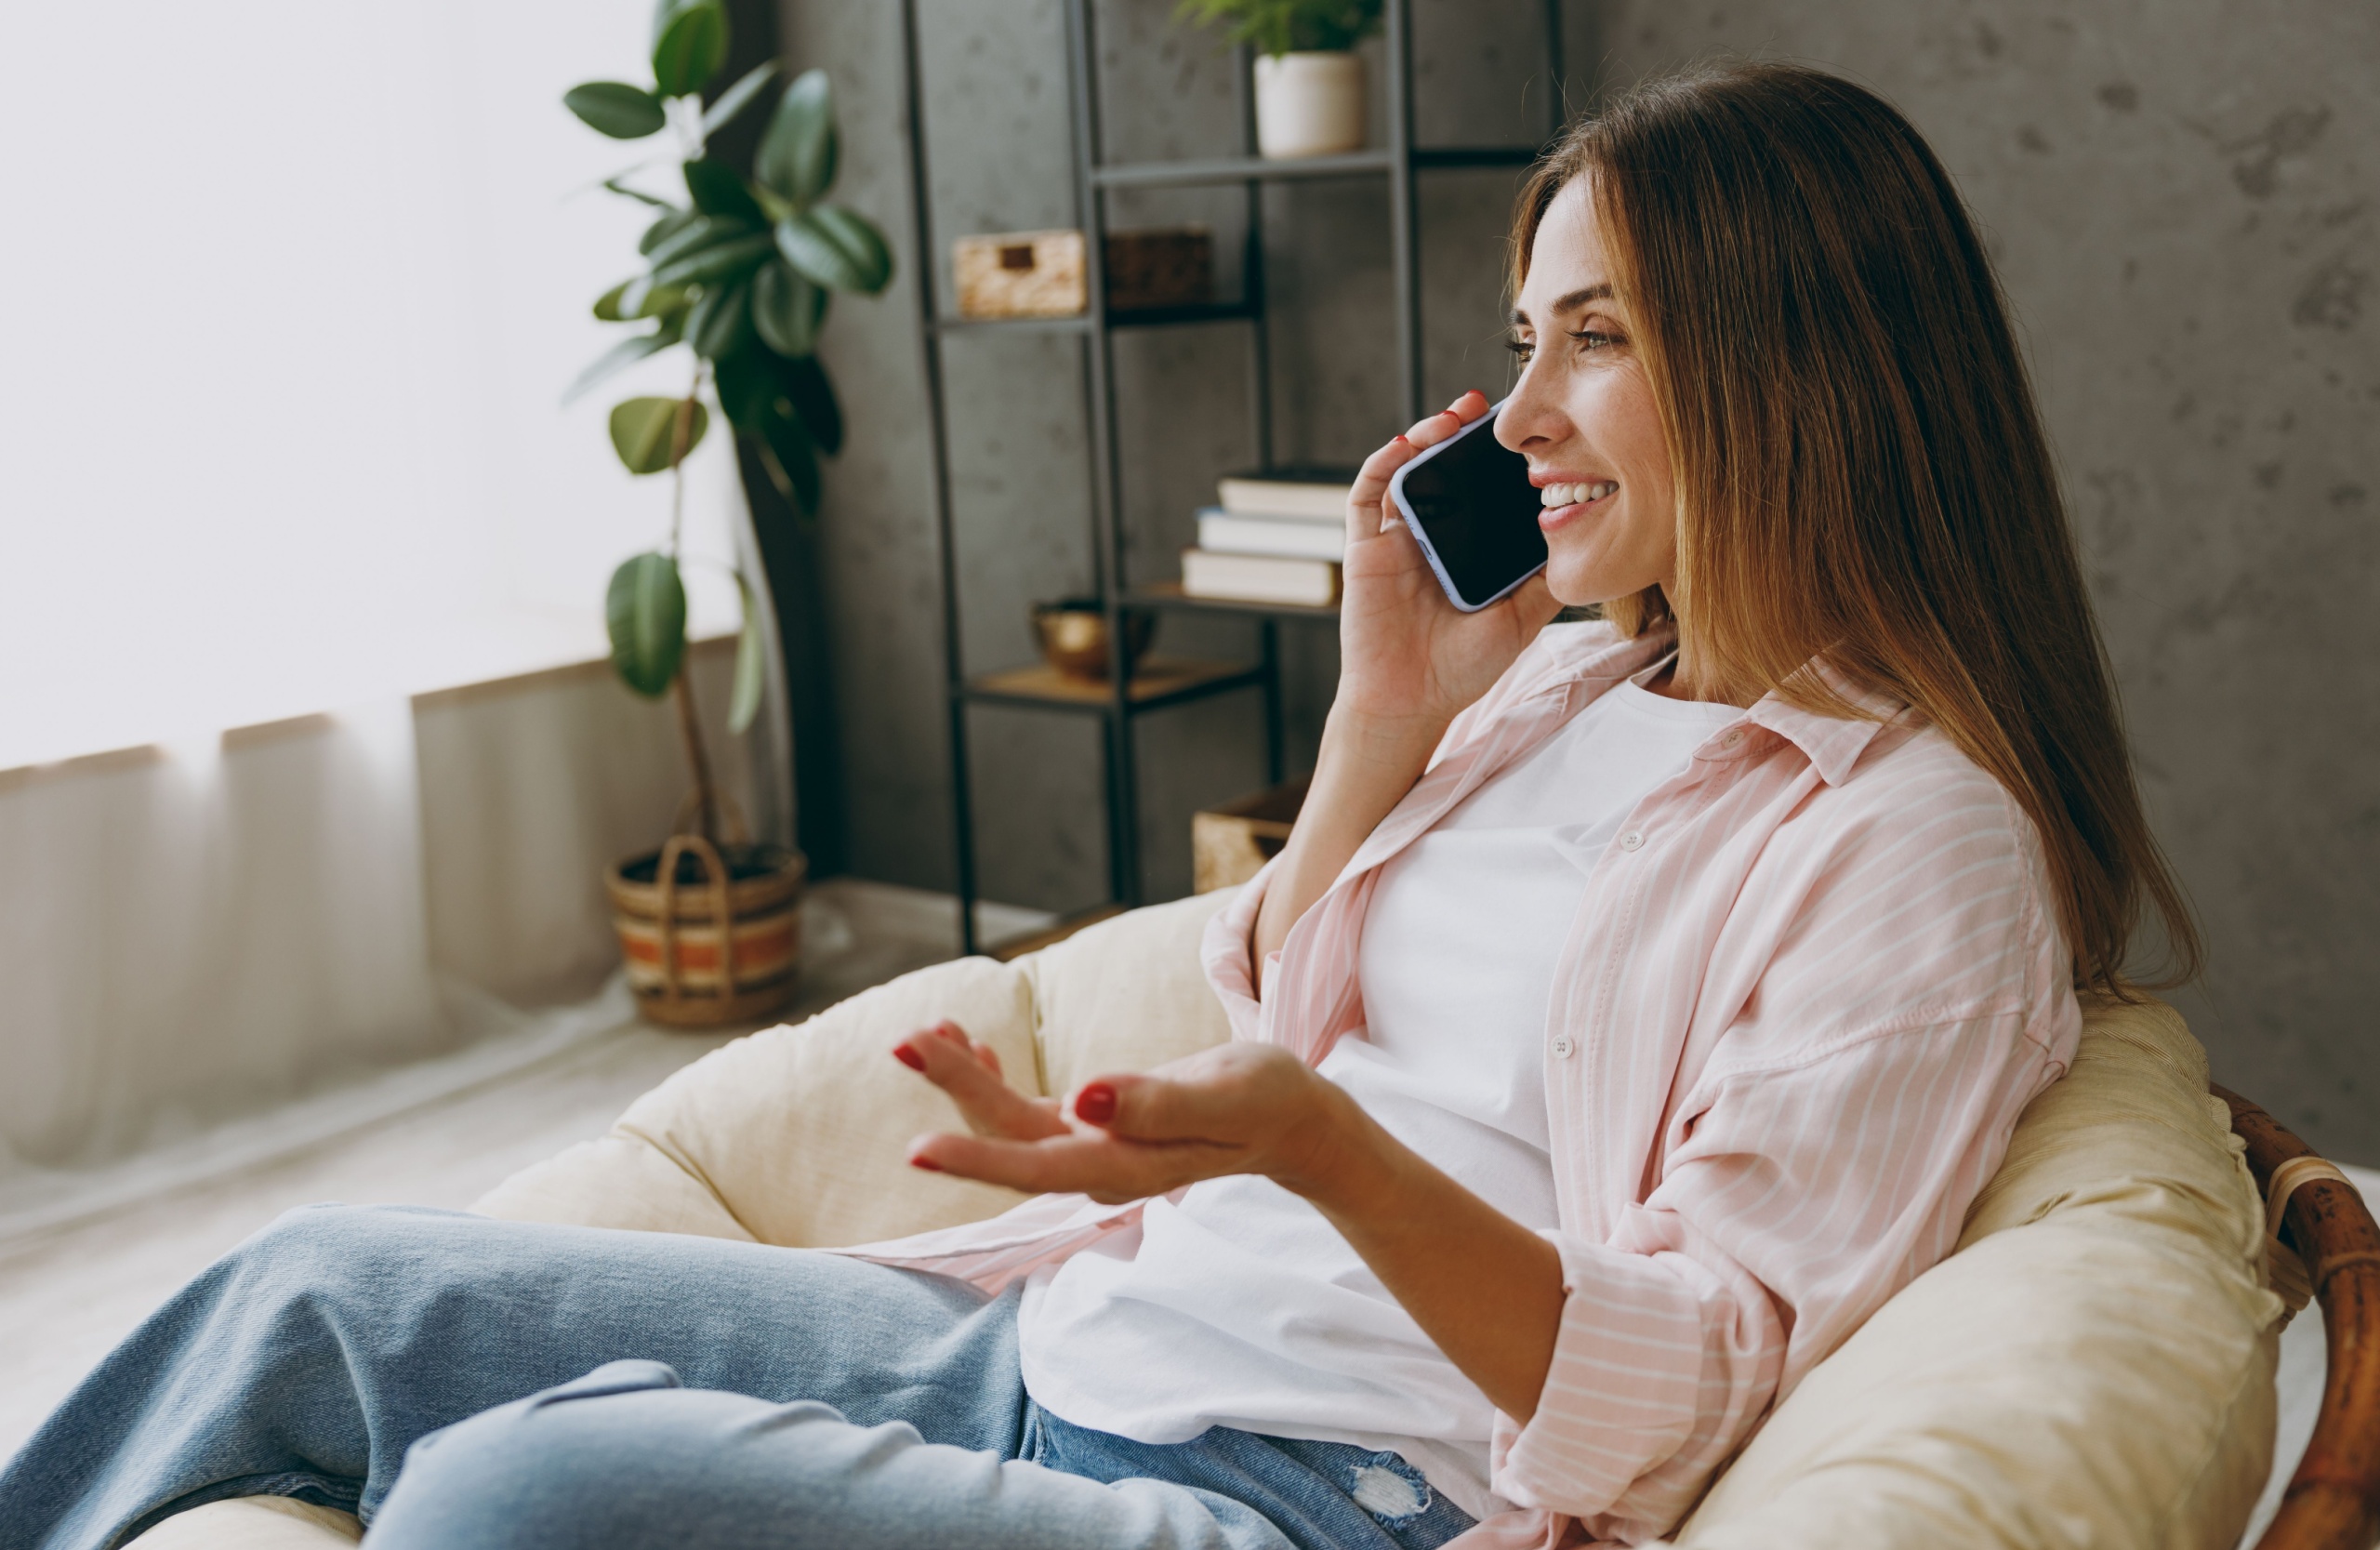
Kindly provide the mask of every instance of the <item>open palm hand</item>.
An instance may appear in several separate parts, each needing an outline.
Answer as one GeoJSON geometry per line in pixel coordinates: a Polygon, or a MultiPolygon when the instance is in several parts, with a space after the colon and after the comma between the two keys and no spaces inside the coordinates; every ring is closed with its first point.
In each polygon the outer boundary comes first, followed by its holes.
{"type": "Polygon", "coordinates": [[[1079,1086],[1067,1101],[1027,1098],[1006,1084],[991,1051],[948,1022],[911,1036],[893,1052],[953,1098],[972,1133],[935,1133],[911,1142],[912,1165],[1037,1193],[1079,1193],[1111,1204],[1157,1196],[1203,1179],[1236,1173],[1261,1173],[1302,1193],[1316,1186],[1340,1159],[1345,1095],[1286,1051],[1237,1042],[1211,1048],[1144,1073],[1105,1074],[1079,1086]]]}

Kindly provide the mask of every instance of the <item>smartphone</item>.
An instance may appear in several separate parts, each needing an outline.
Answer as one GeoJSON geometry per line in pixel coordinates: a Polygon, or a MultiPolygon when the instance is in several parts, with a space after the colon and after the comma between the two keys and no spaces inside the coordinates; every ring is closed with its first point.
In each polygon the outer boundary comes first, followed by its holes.
{"type": "Polygon", "coordinates": [[[1539,523],[1540,494],[1528,481],[1527,459],[1498,443],[1492,429],[1502,405],[1501,402],[1456,435],[1422,451],[1395,472],[1389,490],[1395,506],[1419,543],[1446,595],[1459,611],[1479,611],[1502,598],[1547,563],[1549,550],[1539,523]]]}

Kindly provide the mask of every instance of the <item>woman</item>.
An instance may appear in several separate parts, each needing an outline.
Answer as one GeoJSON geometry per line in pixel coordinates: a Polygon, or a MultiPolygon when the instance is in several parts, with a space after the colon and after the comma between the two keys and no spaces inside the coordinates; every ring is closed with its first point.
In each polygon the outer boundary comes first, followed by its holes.
{"type": "Polygon", "coordinates": [[[1571,133],[1524,191],[1514,236],[1518,383],[1494,427],[1542,492],[1548,569],[1489,611],[1452,611],[1383,497],[1395,467],[1488,410],[1475,392],[1373,455],[1350,501],[1341,682],[1305,812],[1283,854],[1210,927],[1206,962],[1239,1040],[1156,1073],[1093,1080],[1061,1103],[1019,1097],[961,1030],[944,1024],[894,1052],[953,1096],[972,1133],[920,1138],[914,1163],[1042,1193],[1001,1219],[840,1256],[393,1212],[298,1212],[209,1271],[111,1357],[0,1478],[0,1545],[91,1546],[212,1496],[271,1492],[362,1506],[379,1545],[897,1543],[1425,1546],[1658,1536],[1770,1406],[1893,1292],[1948,1252],[2027,1101],[2062,1073],[2078,1036],[2077,987],[2113,989],[2144,900],[2188,961],[2191,927],[2143,822],[2043,440],[1987,261],[1948,179],[1907,122],[1868,92],[1812,71],[1763,65],[1656,82],[1571,133]],[[1603,623],[1554,625],[1564,603],[1601,603],[1603,623]]]}

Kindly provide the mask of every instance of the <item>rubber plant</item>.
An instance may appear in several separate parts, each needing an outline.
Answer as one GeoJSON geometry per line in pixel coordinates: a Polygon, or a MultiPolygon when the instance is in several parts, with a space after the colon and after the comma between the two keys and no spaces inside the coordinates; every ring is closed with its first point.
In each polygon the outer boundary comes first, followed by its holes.
{"type": "MultiPolygon", "coordinates": [[[[602,80],[573,87],[562,101],[588,126],[618,140],[670,135],[672,152],[605,180],[603,187],[656,212],[640,242],[641,269],[594,301],[597,318],[638,329],[589,365],[564,396],[569,403],[628,364],[684,345],[693,362],[684,395],[629,397],[610,411],[610,441],[631,474],[672,476],[672,517],[668,546],[624,561],[610,580],[605,611],[614,668],[631,691],[656,699],[675,689],[704,838],[718,842],[718,800],[685,673],[685,595],[679,565],[685,458],[704,438],[715,405],[804,521],[816,512],[820,458],[841,447],[841,410],[813,347],[833,292],[879,293],[892,277],[892,256],[881,232],[854,211],[826,202],[838,174],[838,133],[831,87],[824,71],[807,71],[775,92],[777,66],[763,63],[705,103],[703,92],[727,59],[730,21],[721,0],[659,0],[653,23],[651,86],[602,80]],[[713,133],[774,97],[749,179],[707,152],[713,133]],[[630,185],[628,177],[674,160],[684,203],[630,185]]],[[[741,733],[757,715],[765,678],[764,650],[749,580],[737,576],[745,603],[729,725],[741,733]]]]}

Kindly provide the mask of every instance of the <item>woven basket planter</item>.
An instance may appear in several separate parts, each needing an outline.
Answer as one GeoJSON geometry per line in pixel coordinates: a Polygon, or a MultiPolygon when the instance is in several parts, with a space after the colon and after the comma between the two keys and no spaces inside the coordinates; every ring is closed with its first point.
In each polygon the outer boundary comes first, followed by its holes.
{"type": "Polygon", "coordinates": [[[606,882],[630,986],[644,1018],[675,1028],[708,1028],[766,1019],[790,1001],[798,984],[800,940],[799,907],[807,867],[803,855],[779,847],[733,843],[717,847],[697,835],[676,835],[659,851],[630,858],[608,869],[606,882]]]}

